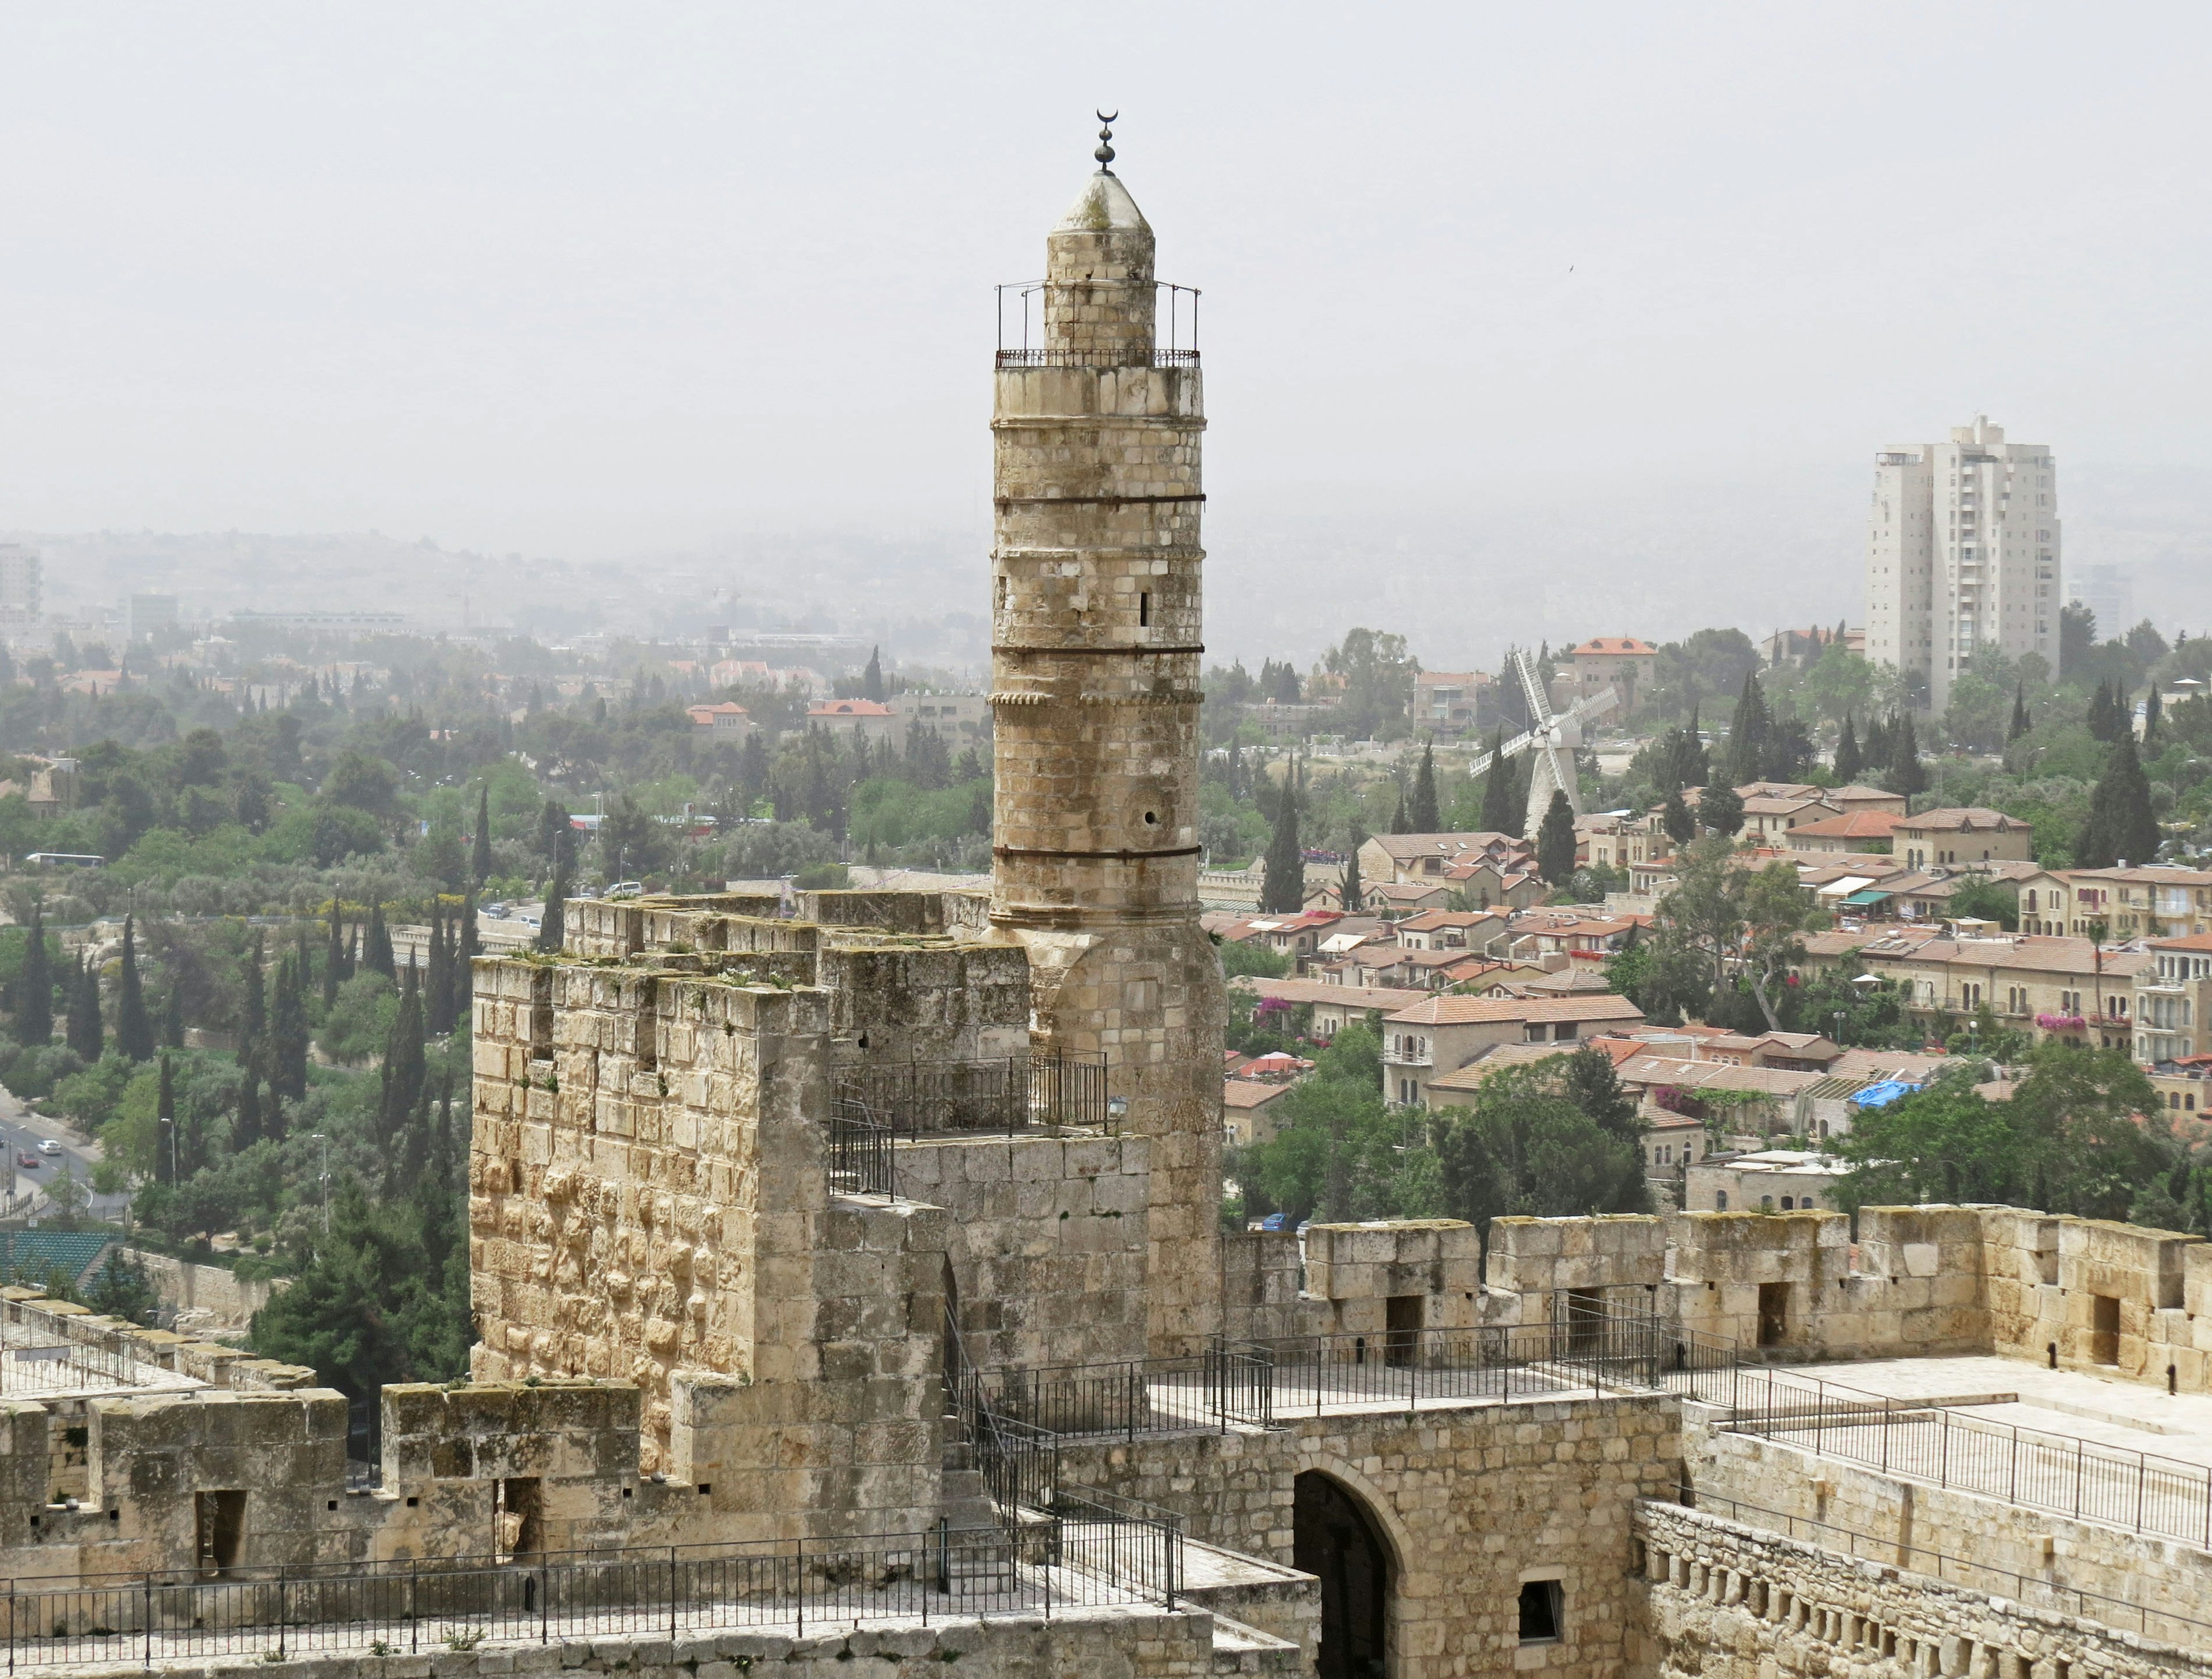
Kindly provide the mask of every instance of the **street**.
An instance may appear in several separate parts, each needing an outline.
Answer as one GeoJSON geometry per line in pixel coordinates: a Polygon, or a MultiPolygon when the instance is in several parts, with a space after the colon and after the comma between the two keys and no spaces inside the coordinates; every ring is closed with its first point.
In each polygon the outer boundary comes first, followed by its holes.
{"type": "MultiPolygon", "coordinates": [[[[0,1147],[14,1177],[12,1191],[15,1196],[40,1191],[29,1210],[31,1216],[41,1216],[51,1208],[46,1195],[65,1172],[89,1188],[92,1167],[101,1157],[97,1145],[80,1143],[61,1122],[30,1113],[26,1104],[13,1093],[0,1088],[0,1147]],[[40,1154],[37,1144],[50,1138],[62,1146],[60,1154],[40,1154]],[[24,1151],[35,1155],[41,1164],[34,1169],[20,1166],[16,1156],[24,1151]]],[[[92,1195],[89,1208],[94,1217],[119,1220],[128,1202],[127,1195],[92,1195]]]]}

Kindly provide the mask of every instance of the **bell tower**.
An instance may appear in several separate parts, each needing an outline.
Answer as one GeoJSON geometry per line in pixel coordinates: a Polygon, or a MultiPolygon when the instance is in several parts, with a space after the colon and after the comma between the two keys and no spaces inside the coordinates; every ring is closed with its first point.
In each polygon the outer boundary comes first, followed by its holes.
{"type": "Polygon", "coordinates": [[[1041,342],[1000,350],[995,378],[993,684],[995,775],[993,918],[1030,952],[1035,1030],[1040,1049],[1103,1052],[1122,1128],[1150,1140],[1148,1341],[1156,1356],[1188,1353],[1218,1329],[1222,1049],[1227,1010],[1218,963],[1198,919],[1198,768],[1201,642],[1200,446],[1205,423],[1198,350],[1158,346],[1163,295],[1170,324],[1188,292],[1155,284],[1153,232],[1111,166],[1110,130],[1101,130],[1097,170],[1046,240],[1046,277],[1023,299],[1037,302],[1041,342]]]}

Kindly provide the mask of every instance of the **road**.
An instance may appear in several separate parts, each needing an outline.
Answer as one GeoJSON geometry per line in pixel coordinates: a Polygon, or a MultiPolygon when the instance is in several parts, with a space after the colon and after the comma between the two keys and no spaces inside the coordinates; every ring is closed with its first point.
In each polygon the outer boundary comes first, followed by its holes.
{"type": "MultiPolygon", "coordinates": [[[[79,1142],[60,1122],[30,1113],[26,1104],[13,1093],[0,1089],[0,1147],[5,1147],[4,1159],[15,1175],[14,1191],[19,1195],[33,1189],[45,1190],[66,1172],[89,1187],[92,1167],[101,1157],[98,1146],[79,1142]],[[61,1144],[63,1152],[56,1156],[38,1153],[39,1141],[50,1139],[61,1144]],[[15,1165],[19,1151],[35,1154],[41,1163],[35,1170],[15,1165]]],[[[129,1199],[126,1195],[93,1195],[90,1209],[94,1217],[119,1220],[129,1199]]],[[[34,1217],[47,1208],[43,1199],[33,1209],[34,1217]]]]}

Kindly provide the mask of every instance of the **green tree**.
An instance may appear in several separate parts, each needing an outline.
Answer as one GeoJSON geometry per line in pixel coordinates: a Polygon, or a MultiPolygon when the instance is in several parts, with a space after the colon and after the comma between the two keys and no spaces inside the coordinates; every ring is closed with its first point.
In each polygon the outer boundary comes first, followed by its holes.
{"type": "Polygon", "coordinates": [[[564,851],[556,861],[552,877],[546,891],[535,948],[543,952],[559,952],[565,943],[564,923],[565,902],[571,887],[568,862],[564,851]]]}
{"type": "Polygon", "coordinates": [[[1367,836],[1356,828],[1351,833],[1340,891],[1341,907],[1347,913],[1356,913],[1364,909],[1365,894],[1361,878],[1358,853],[1367,836]]]}
{"type": "Polygon", "coordinates": [[[84,1287],[82,1303],[94,1311],[130,1323],[149,1324],[161,1302],[142,1262],[118,1244],[109,1246],[106,1259],[84,1287]]]}
{"type": "Polygon", "coordinates": [[[88,1065],[100,1061],[106,1037],[101,1019],[98,969],[80,958],[70,998],[65,1037],[70,1048],[88,1065]]]}
{"type": "Polygon", "coordinates": [[[116,1046],[118,1051],[134,1062],[152,1060],[155,1049],[152,1023],[146,1007],[136,953],[135,916],[126,915],[123,940],[116,1015],[116,1046]]]}
{"type": "Polygon", "coordinates": [[[1745,818],[1744,800],[1730,785],[1717,785],[1705,788],[1701,794],[1697,813],[1698,822],[1712,833],[1731,838],[1741,830],[1745,818]]]}
{"type": "Polygon", "coordinates": [[[1731,724],[1721,779],[1731,785],[1747,784],[1762,779],[1771,719],[1756,673],[1746,671],[1731,724]]]}
{"type": "Polygon", "coordinates": [[[1420,1145],[1419,1110],[1388,1108],[1382,1099],[1380,1043],[1375,1032],[1364,1026],[1346,1026],[1317,1057],[1315,1074],[1292,1088],[1275,1104],[1282,1115],[1273,1140],[1240,1152],[1236,1175],[1295,1220],[1315,1216],[1327,1220],[1437,1216],[1442,1210],[1432,1152],[1420,1145]]]}
{"type": "Polygon", "coordinates": [[[1695,838],[1698,831],[1697,824],[1679,788],[1667,794],[1661,820],[1661,828],[1678,849],[1695,838]]]}
{"type": "Polygon", "coordinates": [[[1778,860],[1755,873],[1734,872],[1740,891],[1745,938],[1744,963],[1746,974],[1769,1031],[1783,1031],[1773,995],[1776,982],[1802,954],[1801,934],[1814,922],[1819,911],[1813,894],[1800,884],[1795,865],[1778,860]]]}
{"type": "Polygon", "coordinates": [[[2124,734],[2112,748],[2104,772],[2091,792],[2088,813],[2075,843],[2074,861],[2078,868],[2114,867],[2123,858],[2133,864],[2147,864],[2155,860],[2160,836],[2152,806],[2149,783],[2142,770],[2132,736],[2124,734]]]}
{"type": "Polygon", "coordinates": [[[1613,992],[1630,998],[1652,1023],[1674,1026],[1705,1014],[1711,992],[1711,980],[1707,958],[1675,928],[1664,927],[1650,937],[1637,937],[1604,964],[1607,982],[1613,992]]]}
{"type": "Polygon", "coordinates": [[[1634,1131],[1624,1135],[1594,1118],[1576,1103],[1568,1064],[1573,1056],[1504,1068],[1481,1083],[1471,1107],[1439,1112],[1431,1125],[1443,1201],[1449,1214],[1477,1224],[1486,1243],[1490,1224],[1496,1217],[1583,1215],[1645,1210],[1650,1202],[1634,1131]]]}
{"type": "Polygon", "coordinates": [[[1492,745],[1490,766],[1485,774],[1480,822],[1481,831],[1517,835],[1523,831],[1524,814],[1517,801],[1517,778],[1511,762],[1503,754],[1504,729],[1497,730],[1492,745]]]}
{"type": "Polygon", "coordinates": [[[489,784],[488,781],[480,788],[479,804],[472,843],[470,882],[472,891],[481,892],[491,870],[493,861],[489,805],[489,784]]]}
{"type": "Polygon", "coordinates": [[[1834,777],[1840,785],[1855,785],[1862,771],[1863,762],[1852,715],[1847,712],[1843,721],[1832,765],[1834,777]]]}
{"type": "Polygon", "coordinates": [[[1442,830],[1432,743],[1425,744],[1415,775],[1408,812],[1412,833],[1431,834],[1442,830]]]}
{"type": "Polygon", "coordinates": [[[2033,725],[2026,700],[2025,680],[2016,685],[2013,710],[2008,728],[2007,743],[2016,740],[2029,732],[2033,725]]]}
{"type": "Polygon", "coordinates": [[[1995,922],[2008,931],[2017,930],[2019,892],[2016,885],[1979,875],[1971,876],[1954,888],[1950,897],[1949,911],[1953,918],[1964,917],[1995,922]]]}
{"type": "Polygon", "coordinates": [[[53,984],[48,938],[44,928],[42,904],[34,902],[27,930],[23,965],[17,980],[15,996],[15,1021],[18,1037],[25,1045],[43,1046],[52,1039],[53,1025],[52,998],[53,984]]]}
{"type": "Polygon", "coordinates": [[[1572,808],[1565,793],[1555,789],[1539,831],[1536,856],[1539,873],[1547,882],[1555,886],[1564,885],[1573,875],[1576,861],[1577,840],[1572,808]]]}
{"type": "Polygon", "coordinates": [[[1674,930],[1686,945],[1699,952],[1708,964],[1709,990],[1717,995],[1724,986],[1726,964],[1740,949],[1745,927],[1741,871],[1735,862],[1735,843],[1725,836],[1714,833],[1695,841],[1681,853],[1676,886],[1659,903],[1658,910],[1662,925],[1674,930]]]}
{"type": "Polygon", "coordinates": [[[410,960],[385,1048],[377,1133],[379,1145],[388,1145],[398,1136],[411,1114],[421,1094],[427,1073],[423,1039],[423,1023],[418,972],[410,960]]]}
{"type": "Polygon", "coordinates": [[[270,1020],[265,1075],[276,1096],[298,1101],[305,1099],[310,1042],[303,965],[298,954],[288,954],[278,964],[270,1020]]]}
{"type": "Polygon", "coordinates": [[[1919,755],[1914,723],[1911,712],[1900,712],[1896,718],[1890,735],[1892,748],[1882,784],[1887,790],[1910,797],[1925,791],[1929,784],[1928,774],[1919,755]]]}
{"type": "Polygon", "coordinates": [[[1259,908],[1265,914],[1297,914],[1304,905],[1304,862],[1298,829],[1299,784],[1296,761],[1288,766],[1277,805],[1277,811],[1265,860],[1259,908]]]}

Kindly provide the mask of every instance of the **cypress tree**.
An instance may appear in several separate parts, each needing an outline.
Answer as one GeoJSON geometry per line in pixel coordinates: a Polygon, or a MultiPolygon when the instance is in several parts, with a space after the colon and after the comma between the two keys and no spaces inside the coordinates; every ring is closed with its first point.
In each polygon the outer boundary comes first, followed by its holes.
{"type": "Polygon", "coordinates": [[[331,905],[321,989],[324,1011],[326,1014],[336,1006],[344,960],[342,920],[338,897],[334,894],[331,905]]]}
{"type": "Polygon", "coordinates": [[[1496,731],[1492,746],[1490,766],[1486,773],[1480,823],[1482,830],[1511,835],[1520,833],[1522,824],[1522,814],[1516,806],[1514,794],[1516,778],[1512,762],[1503,754],[1504,733],[1502,727],[1496,731]]]}
{"type": "Polygon", "coordinates": [[[1304,864],[1298,833],[1297,769],[1294,760],[1286,776],[1269,845],[1265,855],[1263,881],[1259,908],[1266,914],[1297,914],[1304,909],[1304,864]]]}
{"type": "Polygon", "coordinates": [[[88,1066],[97,1062],[103,1052],[105,1037],[100,1013],[100,988],[98,969],[85,963],[80,955],[75,974],[70,1001],[66,1036],[67,1044],[88,1066]]]}
{"type": "Polygon", "coordinates": [[[1680,790],[1677,788],[1666,800],[1661,823],[1662,830],[1678,849],[1689,843],[1696,836],[1697,825],[1680,790]]]}
{"type": "Polygon", "coordinates": [[[305,1098],[309,1037],[305,995],[306,983],[304,965],[295,953],[279,964],[271,1013],[266,1076],[274,1095],[298,1100],[305,1098]]]}
{"type": "Polygon", "coordinates": [[[373,904],[362,954],[362,964],[397,982],[398,976],[393,949],[384,919],[381,904],[373,904]]]}
{"type": "Polygon", "coordinates": [[[1914,722],[1910,712],[1899,713],[1893,729],[1893,749],[1888,789],[1908,797],[1925,791],[1929,781],[1918,753],[1914,722]]]}
{"type": "Polygon", "coordinates": [[[2031,729],[2032,722],[2025,700],[2024,680],[2016,685],[2015,701],[2008,727],[2007,739],[2008,744],[2019,739],[2031,729]]]}
{"type": "Polygon", "coordinates": [[[2156,684],[2153,684],[2149,688],[2145,703],[2142,741],[2148,747],[2159,739],[2161,730],[2162,717],[2161,701],[2156,684]]]}
{"type": "Polygon", "coordinates": [[[1426,744],[1416,773],[1409,811],[1412,832],[1430,834],[1440,831],[1440,819],[1432,743],[1426,744]]]}
{"type": "Polygon", "coordinates": [[[391,1144],[414,1110],[426,1074],[422,1032],[423,1021],[417,969],[410,959],[403,986],[399,1003],[387,1036],[382,1067],[382,1089],[378,1133],[380,1143],[391,1144]]]}
{"type": "Polygon", "coordinates": [[[556,862],[545,897],[536,948],[543,952],[559,952],[565,943],[564,926],[565,898],[570,887],[569,866],[564,847],[563,853],[556,862]]]}
{"type": "Polygon", "coordinates": [[[457,1177],[452,1108],[453,1086],[448,1080],[442,1088],[439,1113],[424,1168],[414,1183],[413,1195],[419,1217],[423,1247],[431,1277],[441,1277],[459,1239],[457,1177]]]}
{"type": "Polygon", "coordinates": [[[267,1019],[264,966],[265,954],[262,934],[257,931],[246,961],[243,1019],[239,1034],[236,1057],[240,1068],[258,1070],[262,1064],[267,1035],[267,1019]]]}
{"type": "Polygon", "coordinates": [[[254,1071],[249,1067],[241,1082],[240,1092],[231,1131],[231,1147],[234,1153],[241,1153],[257,1144],[263,1137],[260,1095],[261,1082],[254,1071]]]}
{"type": "Polygon", "coordinates": [[[1404,835],[1412,831],[1408,805],[1402,786],[1399,790],[1393,816],[1391,831],[1395,835],[1404,835]]]}
{"type": "Polygon", "coordinates": [[[425,1029],[433,1037],[445,1035],[451,1029],[451,976],[445,936],[445,920],[441,903],[434,897],[428,930],[424,995],[425,1029]]]}
{"type": "Polygon", "coordinates": [[[1366,837],[1355,829],[1352,836],[1349,854],[1346,858],[1340,892],[1341,907],[1347,913],[1356,913],[1364,908],[1364,891],[1361,879],[1358,852],[1366,837]]]}
{"type": "Polygon", "coordinates": [[[1844,785],[1854,784],[1862,771],[1863,762],[1851,715],[1847,712],[1838,741],[1833,762],[1833,772],[1838,782],[1844,785]]]}
{"type": "Polygon", "coordinates": [[[184,1046],[184,1029],[182,1002],[182,984],[177,978],[172,976],[165,997],[161,1037],[162,1047],[180,1050],[184,1046]]]}
{"type": "Polygon", "coordinates": [[[262,1106],[262,1127],[264,1135],[270,1141],[282,1143],[288,1133],[289,1122],[283,1100],[272,1088],[264,1092],[264,1098],[262,1106]]]}
{"type": "Polygon", "coordinates": [[[1755,672],[1747,672],[1732,721],[1727,753],[1725,776],[1730,785],[1741,785],[1760,781],[1770,721],[1755,672]]]}
{"type": "Polygon", "coordinates": [[[152,1024],[146,1007],[135,949],[135,916],[127,914],[124,933],[117,1011],[115,1038],[118,1050],[135,1063],[152,1059],[155,1049],[152,1024]]]}
{"type": "Polygon", "coordinates": [[[2156,857],[2160,835],[2151,806],[2150,789],[2132,738],[2124,736],[2115,745],[2104,772],[2092,791],[2089,811],[2075,847],[2075,866],[2086,868],[2112,867],[2123,861],[2134,865],[2148,864],[2156,857]]]}
{"type": "Polygon", "coordinates": [[[871,657],[863,673],[861,698],[881,703],[887,697],[878,648],[872,648],[871,657]]]}
{"type": "Polygon", "coordinates": [[[1556,886],[1566,884],[1575,872],[1577,844],[1572,809],[1565,792],[1555,790],[1540,829],[1537,843],[1537,871],[1547,883],[1556,886]]]}
{"type": "Polygon", "coordinates": [[[492,867],[490,825],[489,812],[489,786],[487,782],[481,789],[471,857],[471,884],[473,890],[481,891],[492,867]]]}
{"type": "Polygon", "coordinates": [[[19,1039],[27,1046],[43,1045],[52,1039],[53,1025],[52,995],[53,981],[43,921],[42,905],[34,903],[27,931],[24,964],[17,986],[15,1017],[19,1039]]]}
{"type": "Polygon", "coordinates": [[[386,1191],[388,1195],[410,1193],[419,1184],[430,1153],[433,1122],[430,1090],[426,1080],[406,1123],[398,1153],[394,1177],[386,1191]]]}
{"type": "Polygon", "coordinates": [[[173,1183],[177,1143],[174,1128],[175,1109],[173,1064],[170,1056],[165,1054],[160,1059],[155,1158],[155,1181],[164,1184],[173,1183]]]}

